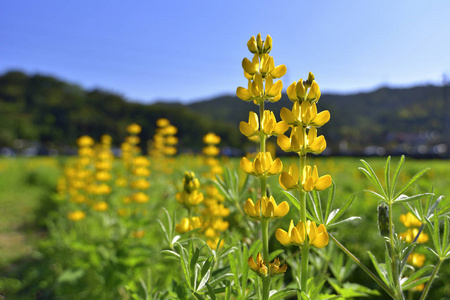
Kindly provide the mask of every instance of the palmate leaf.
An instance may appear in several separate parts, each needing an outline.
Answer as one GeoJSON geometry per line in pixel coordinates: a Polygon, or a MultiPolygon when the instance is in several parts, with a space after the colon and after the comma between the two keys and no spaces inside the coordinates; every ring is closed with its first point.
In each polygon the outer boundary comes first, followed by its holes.
{"type": "Polygon", "coordinates": [[[352,204],[354,201],[356,197],[356,194],[353,194],[344,204],[336,213],[330,221],[331,213],[325,225],[326,226],[332,226],[333,224],[333,222],[337,221],[348,209],[352,204]]]}
{"type": "Polygon", "coordinates": [[[370,165],[364,160],[360,160],[364,165],[367,168],[365,169],[359,166],[359,168],[379,190],[381,194],[386,198],[384,199],[388,199],[387,194],[384,189],[374,171],[370,165]]]}
{"type": "Polygon", "coordinates": [[[430,271],[435,267],[432,265],[428,265],[424,267],[423,267],[418,270],[405,280],[402,284],[403,289],[405,289],[405,286],[407,286],[411,283],[418,279],[422,276],[429,271],[430,271]]]}
{"type": "Polygon", "coordinates": [[[427,277],[423,277],[415,281],[408,284],[406,284],[402,286],[403,290],[408,290],[413,288],[423,283],[427,282],[430,278],[430,276],[425,276],[427,277]]]}
{"type": "Polygon", "coordinates": [[[431,169],[429,168],[427,168],[415,174],[403,188],[398,192],[396,194],[394,197],[394,199],[396,199],[402,194],[408,190],[418,179],[428,171],[431,169]]]}

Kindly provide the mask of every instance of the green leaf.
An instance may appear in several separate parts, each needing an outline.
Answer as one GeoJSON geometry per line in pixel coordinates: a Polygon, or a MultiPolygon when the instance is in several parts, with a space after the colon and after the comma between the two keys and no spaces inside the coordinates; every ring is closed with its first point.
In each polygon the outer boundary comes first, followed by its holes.
{"type": "Polygon", "coordinates": [[[199,257],[200,249],[198,248],[196,248],[190,261],[190,268],[191,272],[193,271],[195,267],[199,257]]]}
{"type": "Polygon", "coordinates": [[[204,300],[204,297],[203,297],[196,292],[194,292],[195,297],[200,300],[204,300]]]}
{"type": "Polygon", "coordinates": [[[335,192],[336,186],[334,181],[332,181],[331,189],[329,189],[328,194],[326,209],[325,216],[324,215],[324,220],[327,220],[329,216],[331,210],[335,197],[335,192]]]}
{"type": "Polygon", "coordinates": [[[429,271],[433,270],[434,266],[432,265],[428,265],[421,268],[414,273],[402,283],[402,287],[406,286],[419,278],[423,275],[428,271],[431,270],[429,271]]]}
{"type": "Polygon", "coordinates": [[[228,278],[233,276],[235,275],[231,273],[227,273],[222,275],[217,278],[216,278],[209,283],[211,286],[215,286],[214,285],[219,283],[228,278]]]}
{"type": "Polygon", "coordinates": [[[430,278],[430,276],[426,276],[419,279],[406,285],[402,286],[403,290],[408,290],[413,288],[423,283],[427,282],[430,278]]]}
{"type": "Polygon", "coordinates": [[[385,284],[389,286],[389,284],[387,280],[387,275],[386,271],[382,269],[375,256],[369,251],[368,252],[369,256],[373,264],[373,265],[379,276],[383,281],[385,284]]]}
{"type": "Polygon", "coordinates": [[[60,274],[57,280],[58,283],[69,283],[73,284],[77,282],[76,281],[84,275],[85,271],[82,269],[78,269],[74,270],[70,269],[66,269],[61,275],[60,274]]]}
{"type": "MultiPolygon", "coordinates": [[[[288,192],[283,190],[283,194],[285,194],[294,206],[300,211],[300,207],[299,200],[293,195],[288,192]]],[[[307,217],[313,220],[318,223],[321,221],[311,215],[307,210],[306,213],[307,217]]]]}
{"type": "Polygon", "coordinates": [[[240,288],[239,273],[237,267],[236,261],[236,257],[233,254],[229,253],[228,255],[228,259],[230,267],[231,272],[234,274],[234,285],[237,285],[239,289],[240,288]]]}
{"type": "Polygon", "coordinates": [[[328,224],[331,224],[346,212],[347,210],[352,204],[356,197],[356,194],[353,194],[344,204],[332,219],[330,222],[327,222],[326,226],[328,226],[328,224]]]}
{"type": "Polygon", "coordinates": [[[189,265],[189,256],[188,252],[181,244],[177,243],[177,244],[180,248],[180,252],[181,252],[180,258],[181,264],[186,281],[187,282],[190,289],[192,289],[191,284],[191,279],[189,265]]]}
{"type": "Polygon", "coordinates": [[[395,195],[394,199],[396,199],[402,194],[408,190],[420,177],[428,171],[431,169],[429,168],[422,170],[415,174],[403,188],[395,195]]]}
{"type": "Polygon", "coordinates": [[[212,271],[208,270],[204,277],[203,276],[197,288],[197,291],[201,291],[206,285],[206,284],[208,281],[210,277],[211,272],[212,271]]]}
{"type": "Polygon", "coordinates": [[[391,189],[391,196],[394,192],[398,181],[399,175],[400,173],[405,160],[405,156],[403,155],[402,155],[397,165],[397,167],[394,174],[393,179],[393,183],[391,189]]]}
{"type": "Polygon", "coordinates": [[[387,161],[386,159],[385,172],[385,178],[386,190],[388,198],[389,199],[390,199],[392,191],[391,193],[391,189],[390,174],[390,166],[391,156],[388,156],[387,161]]]}
{"type": "Polygon", "coordinates": [[[272,290],[269,298],[270,300],[285,299],[285,298],[296,294],[298,290],[297,289],[293,289],[285,288],[279,291],[278,291],[273,292],[272,290]]]}
{"type": "Polygon", "coordinates": [[[270,253],[269,257],[269,261],[271,261],[275,259],[278,255],[284,252],[284,250],[283,249],[279,249],[279,250],[274,251],[270,253]]]}
{"type": "Polygon", "coordinates": [[[163,250],[159,253],[164,254],[168,256],[166,258],[179,260],[180,259],[180,255],[174,251],[170,250],[163,250]]]}
{"type": "Polygon", "coordinates": [[[420,194],[412,196],[408,196],[403,194],[398,197],[393,201],[396,203],[403,202],[407,202],[415,200],[420,198],[424,196],[430,195],[430,193],[423,193],[421,194],[420,194]]]}
{"type": "Polygon", "coordinates": [[[373,191],[369,190],[365,190],[363,191],[369,192],[376,196],[385,201],[387,201],[387,199],[381,195],[373,191]]]}
{"type": "Polygon", "coordinates": [[[212,260],[213,260],[213,256],[211,256],[207,258],[203,264],[201,271],[201,277],[204,277],[206,273],[210,268],[212,260]]]}
{"type": "Polygon", "coordinates": [[[434,221],[433,240],[435,247],[436,251],[440,254],[442,253],[441,248],[439,232],[439,220],[438,215],[436,209],[434,213],[435,216],[434,221]]]}
{"type": "Polygon", "coordinates": [[[363,171],[363,172],[372,182],[375,186],[379,188],[380,192],[384,195],[385,199],[388,199],[386,194],[379,180],[371,166],[364,160],[360,160],[365,166],[368,169],[360,168],[362,167],[358,168],[363,171]]]}
{"type": "Polygon", "coordinates": [[[325,226],[328,228],[333,228],[339,225],[353,221],[357,220],[361,220],[361,217],[356,216],[352,216],[352,217],[347,218],[337,222],[336,222],[325,226]]]}
{"type": "Polygon", "coordinates": [[[212,288],[207,282],[206,284],[206,288],[207,286],[208,293],[211,299],[211,300],[215,300],[216,299],[215,292],[212,288]]]}
{"type": "MultiPolygon", "coordinates": [[[[315,190],[313,190],[312,193],[312,200],[314,204],[314,208],[317,219],[321,220],[320,221],[320,223],[323,223],[323,214],[322,210],[320,197],[319,193],[315,190]]],[[[311,199],[311,196],[310,197],[311,199]]]]}

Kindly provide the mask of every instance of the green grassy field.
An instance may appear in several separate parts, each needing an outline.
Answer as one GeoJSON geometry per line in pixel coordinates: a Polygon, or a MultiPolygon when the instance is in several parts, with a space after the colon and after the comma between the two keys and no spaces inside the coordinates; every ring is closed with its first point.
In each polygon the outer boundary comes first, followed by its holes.
{"type": "MultiPolygon", "coordinates": [[[[86,228],[75,228],[79,224],[68,223],[65,214],[67,204],[55,198],[57,180],[62,173],[62,160],[51,158],[34,158],[0,159],[0,293],[12,299],[28,298],[40,290],[53,290],[45,295],[50,299],[59,299],[61,291],[58,286],[64,286],[66,299],[75,299],[84,295],[79,290],[80,286],[90,281],[105,284],[96,288],[100,290],[116,286],[123,282],[132,285],[132,281],[141,276],[144,271],[152,274],[153,279],[149,279],[154,289],[158,289],[158,285],[166,286],[172,278],[160,281],[155,279],[155,274],[166,271],[169,276],[177,276],[177,269],[167,271],[167,267],[175,265],[160,258],[158,252],[165,248],[160,228],[155,219],[162,218],[162,208],[177,212],[180,218],[184,213],[175,199],[175,194],[181,187],[181,180],[185,171],[192,170],[201,175],[205,168],[196,157],[186,156],[177,158],[173,165],[175,170],[170,174],[161,174],[154,171],[151,176],[150,200],[146,205],[146,220],[140,220],[140,228],[145,228],[147,235],[138,243],[132,239],[121,240],[119,245],[113,237],[121,230],[106,216],[89,222],[86,228]],[[74,245],[74,259],[79,264],[71,266],[58,261],[58,252],[67,249],[68,245],[74,245]],[[120,265],[120,271],[117,262],[122,252],[130,251],[132,248],[142,260],[132,262],[133,252],[126,252],[126,262],[120,265]],[[118,276],[104,280],[98,278],[100,274],[115,272],[122,272],[128,279],[118,276]],[[90,273],[90,263],[96,265],[97,271],[90,273]],[[56,282],[51,282],[51,278],[55,273],[59,276],[56,282]],[[127,273],[127,266],[140,273],[127,273]],[[102,262],[109,259],[114,263],[105,266],[102,262]],[[101,227],[96,233],[90,230],[96,226],[101,227]],[[88,241],[94,241],[94,245],[87,245],[88,241]],[[84,236],[72,237],[81,232],[84,236]],[[77,274],[78,270],[84,270],[82,274],[77,274]],[[73,241],[81,241],[76,246],[73,241]],[[22,275],[28,278],[13,277],[22,275]],[[43,263],[53,264],[45,267],[43,263]]],[[[356,192],[357,197],[348,214],[362,217],[361,220],[343,226],[333,233],[351,250],[358,254],[365,263],[370,264],[366,251],[370,249],[374,253],[381,254],[384,249],[384,243],[377,230],[377,199],[363,190],[374,188],[358,169],[361,165],[359,159],[349,157],[341,158],[315,157],[308,162],[317,165],[321,174],[330,174],[337,185],[336,201],[342,203],[356,192]]],[[[403,184],[418,171],[427,168],[431,169],[418,182],[417,186],[422,192],[429,191],[433,186],[435,195],[450,196],[450,165],[448,161],[438,160],[419,160],[407,159],[398,184],[403,184]]],[[[450,275],[450,266],[448,262],[441,268],[440,279],[435,281],[430,299],[448,299],[443,296],[450,294],[450,285],[443,283],[450,275]]],[[[367,158],[379,177],[383,178],[385,158],[367,158]]],[[[377,288],[364,273],[357,270],[349,278],[372,288],[377,288]]],[[[275,195],[279,194],[278,178],[273,177],[268,181],[275,195]]],[[[233,168],[238,167],[239,160],[231,159],[225,163],[233,168]]],[[[286,228],[289,221],[287,217],[277,223],[281,227],[286,228]]],[[[285,168],[295,160],[288,158],[283,158],[285,168]]],[[[122,288],[119,293],[125,299],[132,299],[122,288]]],[[[398,206],[398,212],[407,212],[403,206],[398,206]]],[[[434,263],[432,256],[427,254],[427,261],[434,263]]],[[[402,228],[401,223],[396,219],[396,227],[402,228]]],[[[398,159],[394,158],[392,163],[394,167],[398,159]]],[[[289,216],[295,216],[293,209],[289,216]]],[[[428,252],[421,248],[421,253],[428,252]]],[[[276,199],[282,201],[287,199],[276,199]]]]}

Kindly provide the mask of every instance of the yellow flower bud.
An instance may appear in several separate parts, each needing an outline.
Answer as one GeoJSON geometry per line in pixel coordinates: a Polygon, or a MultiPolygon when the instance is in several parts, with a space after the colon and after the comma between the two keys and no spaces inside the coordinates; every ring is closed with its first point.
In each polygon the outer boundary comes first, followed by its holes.
{"type": "Polygon", "coordinates": [[[256,40],[254,36],[252,36],[249,40],[247,44],[248,49],[251,53],[256,54],[258,52],[256,40]]]}
{"type": "Polygon", "coordinates": [[[267,35],[266,38],[265,42],[264,40],[264,45],[263,52],[265,53],[269,53],[271,51],[272,47],[272,39],[270,35],[267,35]]]}

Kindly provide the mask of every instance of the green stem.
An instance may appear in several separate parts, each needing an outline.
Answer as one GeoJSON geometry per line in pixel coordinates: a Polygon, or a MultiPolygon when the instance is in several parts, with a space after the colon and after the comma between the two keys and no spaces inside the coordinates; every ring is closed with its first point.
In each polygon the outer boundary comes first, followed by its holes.
{"type": "Polygon", "coordinates": [[[391,263],[394,281],[394,285],[396,289],[396,299],[404,299],[404,296],[401,287],[399,277],[399,273],[397,269],[396,259],[396,255],[394,243],[394,229],[393,218],[392,203],[388,203],[389,209],[389,233],[390,245],[391,259],[391,263]]]}
{"type": "Polygon", "coordinates": [[[335,242],[338,247],[350,257],[353,261],[383,289],[388,294],[394,299],[396,299],[395,294],[386,284],[368,269],[363,263],[344,246],[330,233],[328,233],[330,238],[335,242]]]}
{"type": "Polygon", "coordinates": [[[308,293],[307,288],[308,273],[309,247],[308,245],[303,245],[301,248],[301,290],[307,294],[308,293]]]}
{"type": "Polygon", "coordinates": [[[263,254],[263,259],[266,266],[268,266],[269,262],[269,239],[268,226],[269,222],[270,221],[262,219],[264,220],[261,220],[262,230],[262,234],[263,254]]]}
{"type": "Polygon", "coordinates": [[[271,278],[269,277],[262,277],[261,280],[262,278],[263,293],[262,298],[263,300],[267,300],[269,299],[270,291],[271,278]]]}
{"type": "Polygon", "coordinates": [[[435,267],[431,276],[424,289],[420,298],[420,300],[424,300],[426,297],[433,281],[437,274],[442,263],[443,263],[444,259],[439,259],[439,261],[437,265],[435,267]]]}

